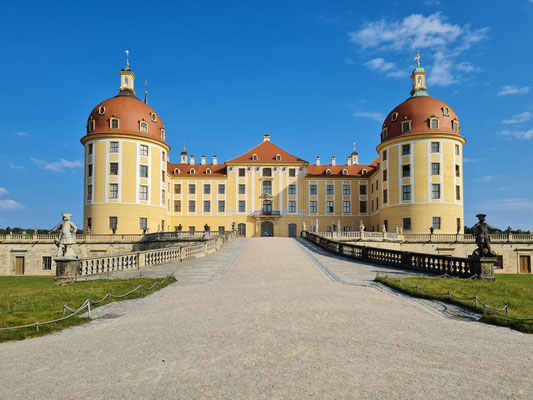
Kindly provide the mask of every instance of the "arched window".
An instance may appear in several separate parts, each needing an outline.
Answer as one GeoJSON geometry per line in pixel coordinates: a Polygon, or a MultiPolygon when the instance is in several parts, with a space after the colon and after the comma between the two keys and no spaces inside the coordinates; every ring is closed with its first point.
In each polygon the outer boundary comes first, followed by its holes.
{"type": "Polygon", "coordinates": [[[329,169],[326,169],[326,175],[331,175],[331,171],[332,173],[331,169],[327,168],[329,169]]]}
{"type": "Polygon", "coordinates": [[[448,116],[449,114],[449,108],[447,107],[443,107],[443,114],[444,116],[448,116]]]}
{"type": "Polygon", "coordinates": [[[458,132],[459,130],[459,124],[457,120],[453,120],[452,123],[452,128],[454,132],[458,132]]]}
{"type": "Polygon", "coordinates": [[[190,170],[190,174],[195,174],[196,172],[194,168],[191,168],[190,170]]]}
{"type": "Polygon", "coordinates": [[[205,172],[208,176],[209,175],[211,174],[211,169],[207,168],[205,172]]]}
{"type": "Polygon", "coordinates": [[[366,169],[362,169],[361,174],[363,175],[367,175],[367,170],[366,169]]]}
{"type": "Polygon", "coordinates": [[[281,155],[279,154],[278,153],[275,157],[276,161],[280,161],[281,159],[281,155]]]}
{"type": "Polygon", "coordinates": [[[252,155],[252,160],[257,161],[258,160],[258,156],[255,154],[252,155]]]}
{"type": "Polygon", "coordinates": [[[160,131],[160,136],[161,140],[165,140],[165,131],[162,127],[160,131]]]}
{"type": "Polygon", "coordinates": [[[383,139],[387,139],[388,137],[388,127],[384,127],[382,130],[382,137],[383,139]]]}
{"type": "Polygon", "coordinates": [[[347,169],[343,169],[342,172],[343,175],[347,175],[348,173],[347,169]]]}
{"type": "Polygon", "coordinates": [[[181,171],[177,168],[175,169],[174,170],[174,174],[179,174],[180,172],[181,171]]]}

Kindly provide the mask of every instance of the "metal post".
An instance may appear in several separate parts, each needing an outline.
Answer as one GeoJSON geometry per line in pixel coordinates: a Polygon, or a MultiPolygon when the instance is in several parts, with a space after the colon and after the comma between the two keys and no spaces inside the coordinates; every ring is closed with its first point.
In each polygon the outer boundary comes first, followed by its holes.
{"type": "Polygon", "coordinates": [[[141,285],[140,288],[140,295],[142,298],[143,294],[143,285],[141,285]]]}
{"type": "Polygon", "coordinates": [[[92,319],[91,316],[90,300],[88,299],[87,298],[88,312],[88,316],[91,320],[92,319]]]}
{"type": "Polygon", "coordinates": [[[36,327],[37,333],[39,330],[39,323],[40,322],[36,321],[36,327]]]}

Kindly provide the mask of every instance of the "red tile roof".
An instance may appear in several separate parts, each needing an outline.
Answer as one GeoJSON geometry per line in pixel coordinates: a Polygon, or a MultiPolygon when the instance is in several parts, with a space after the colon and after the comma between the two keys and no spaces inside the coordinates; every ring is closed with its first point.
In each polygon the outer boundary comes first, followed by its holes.
{"type": "Polygon", "coordinates": [[[273,163],[285,164],[296,163],[307,163],[307,161],[294,156],[269,141],[264,141],[247,152],[226,162],[227,163],[266,163],[264,162],[273,163]],[[280,160],[276,160],[276,155],[281,155],[280,160]],[[254,154],[257,155],[257,160],[252,159],[254,154]]]}
{"type": "Polygon", "coordinates": [[[345,177],[354,177],[371,176],[377,169],[380,162],[380,158],[378,157],[371,163],[367,165],[362,164],[352,165],[337,165],[333,166],[329,165],[319,165],[321,166],[311,165],[307,166],[307,176],[318,176],[345,177]],[[332,170],[330,175],[326,174],[327,169],[332,170]],[[342,172],[345,168],[347,172],[345,176],[342,172]],[[367,172],[364,176],[362,172],[365,168],[367,172]]]}
{"type": "Polygon", "coordinates": [[[167,168],[168,173],[175,176],[227,176],[227,169],[225,164],[219,164],[215,165],[211,164],[194,164],[194,165],[178,163],[174,164],[168,163],[167,168]],[[195,172],[193,175],[189,172],[194,168],[195,172]],[[207,169],[211,170],[210,174],[206,173],[207,169]],[[177,169],[180,171],[177,173],[173,172],[177,169]]]}

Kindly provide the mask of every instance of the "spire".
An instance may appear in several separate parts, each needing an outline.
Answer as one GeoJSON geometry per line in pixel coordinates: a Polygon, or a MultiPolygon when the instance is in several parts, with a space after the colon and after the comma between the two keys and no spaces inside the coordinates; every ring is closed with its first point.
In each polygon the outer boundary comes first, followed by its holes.
{"type": "Polygon", "coordinates": [[[186,151],[185,141],[184,140],[183,150],[180,155],[180,162],[185,164],[187,163],[188,153],[186,151]]]}
{"type": "Polygon", "coordinates": [[[417,51],[417,56],[413,59],[417,61],[417,67],[413,71],[411,76],[412,82],[412,89],[410,93],[412,97],[429,96],[427,92],[427,88],[425,85],[425,78],[426,72],[424,68],[420,66],[420,51],[417,51]]]}
{"type": "Polygon", "coordinates": [[[121,69],[120,73],[121,77],[121,85],[119,89],[120,90],[119,95],[135,95],[134,85],[134,81],[135,77],[132,71],[129,67],[129,50],[126,50],[126,67],[121,69]]]}
{"type": "Polygon", "coordinates": [[[145,77],[145,83],[144,81],[145,87],[145,96],[144,103],[147,104],[147,92],[148,94],[147,87],[147,80],[145,77]]]}

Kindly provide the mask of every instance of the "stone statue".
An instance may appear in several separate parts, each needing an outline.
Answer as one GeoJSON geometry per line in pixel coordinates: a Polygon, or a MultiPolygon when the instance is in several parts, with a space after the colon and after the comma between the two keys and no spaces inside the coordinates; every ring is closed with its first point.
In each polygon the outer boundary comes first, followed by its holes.
{"type": "Polygon", "coordinates": [[[55,256],[57,257],[70,258],[77,258],[70,246],[76,243],[76,234],[77,228],[75,224],[69,220],[72,214],[62,214],[62,220],[51,232],[55,231],[60,230],[60,240],[54,240],[54,242],[58,247],[58,251],[55,256]]]}
{"type": "Polygon", "coordinates": [[[398,234],[400,233],[400,229],[397,225],[395,228],[395,233],[398,234]]]}
{"type": "Polygon", "coordinates": [[[400,227],[399,230],[399,234],[403,234],[403,227],[400,227]]]}
{"type": "Polygon", "coordinates": [[[478,248],[474,250],[473,255],[475,257],[496,257],[496,254],[491,250],[489,232],[490,230],[501,232],[501,230],[488,225],[485,221],[486,214],[479,214],[475,216],[480,220],[472,228],[475,238],[477,247],[478,248]]]}
{"type": "Polygon", "coordinates": [[[362,220],[360,220],[360,223],[359,228],[360,232],[364,232],[365,229],[365,225],[364,225],[362,220]]]}
{"type": "Polygon", "coordinates": [[[306,226],[305,222],[302,222],[302,231],[306,231],[306,226]]]}
{"type": "Polygon", "coordinates": [[[385,233],[386,233],[387,229],[386,231],[386,227],[383,223],[382,228],[382,232],[385,233]]]}
{"type": "Polygon", "coordinates": [[[316,221],[315,227],[317,234],[319,231],[319,224],[318,219],[314,220],[316,221]]]}

